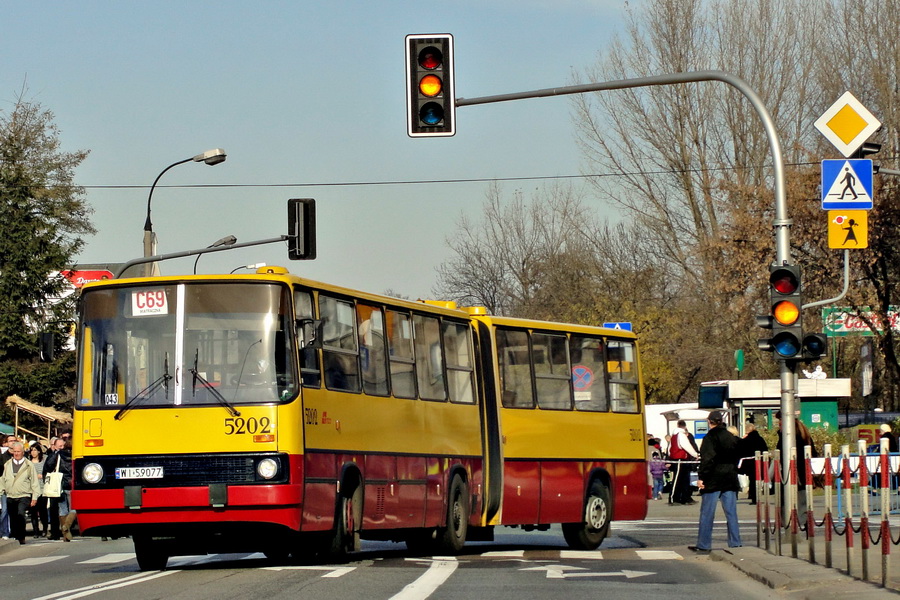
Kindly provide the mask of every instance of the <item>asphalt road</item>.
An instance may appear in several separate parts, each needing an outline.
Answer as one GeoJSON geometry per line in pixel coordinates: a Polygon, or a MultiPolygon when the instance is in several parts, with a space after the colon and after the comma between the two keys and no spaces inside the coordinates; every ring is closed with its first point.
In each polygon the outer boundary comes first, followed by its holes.
{"type": "MultiPolygon", "coordinates": [[[[415,556],[402,544],[364,542],[363,550],[345,564],[297,565],[272,563],[260,554],[217,555],[173,558],[163,572],[139,572],[129,539],[102,541],[96,538],[78,538],[69,543],[30,540],[25,546],[5,546],[0,558],[0,597],[4,600],[63,600],[88,597],[98,600],[127,598],[131,600],[168,599],[291,598],[365,600],[388,599],[409,600],[490,598],[494,600],[516,600],[561,597],[574,600],[597,597],[599,592],[620,599],[729,597],[753,599],[774,597],[772,590],[726,565],[688,551],[686,546],[694,541],[696,507],[654,507],[647,522],[618,522],[600,550],[592,552],[568,551],[559,528],[540,533],[498,528],[495,542],[470,543],[458,557],[415,556]],[[669,517],[658,514],[673,511],[669,517]]],[[[753,535],[755,522],[747,521],[742,524],[747,536],[753,535]]]]}

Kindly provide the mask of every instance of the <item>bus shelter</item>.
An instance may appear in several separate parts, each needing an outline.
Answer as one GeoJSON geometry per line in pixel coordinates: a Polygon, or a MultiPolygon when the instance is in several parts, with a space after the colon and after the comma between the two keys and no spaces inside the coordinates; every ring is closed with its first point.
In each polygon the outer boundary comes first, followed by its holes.
{"type": "Polygon", "coordinates": [[[24,435],[29,439],[36,439],[46,446],[51,438],[62,429],[70,428],[72,423],[72,415],[49,407],[41,406],[25,400],[16,395],[7,397],[6,402],[14,411],[15,416],[14,423],[14,434],[21,439],[24,435]]]}

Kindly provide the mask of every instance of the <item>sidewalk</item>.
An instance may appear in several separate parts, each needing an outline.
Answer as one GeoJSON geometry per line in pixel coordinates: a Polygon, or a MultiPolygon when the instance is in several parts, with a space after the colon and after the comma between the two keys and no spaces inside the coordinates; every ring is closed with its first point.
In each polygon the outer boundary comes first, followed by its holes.
{"type": "MultiPolygon", "coordinates": [[[[900,594],[900,549],[892,545],[888,571],[889,575],[886,589],[881,586],[882,557],[880,544],[868,550],[869,583],[861,580],[861,546],[859,533],[854,533],[854,558],[851,564],[855,577],[847,574],[847,555],[845,537],[834,535],[832,542],[832,568],[824,566],[826,553],[824,529],[819,526],[815,532],[814,545],[816,564],[809,561],[809,545],[804,531],[797,534],[797,558],[793,558],[793,548],[789,534],[782,533],[781,556],[776,555],[776,536],[770,533],[770,551],[765,550],[765,537],[758,548],[756,533],[742,531],[744,545],[741,549],[715,548],[709,555],[711,560],[727,563],[748,576],[764,584],[788,598],[823,600],[852,597],[856,600],[891,597],[900,594]]],[[[651,501],[648,517],[697,523],[699,515],[699,504],[692,507],[678,505],[670,506],[663,501],[651,501]]],[[[757,522],[757,508],[742,498],[738,503],[738,514],[740,522],[757,522]]],[[[716,515],[716,531],[724,531],[724,517],[719,506],[716,515]]],[[[770,507],[770,519],[774,519],[774,512],[770,507]]],[[[822,515],[816,515],[817,522],[822,521],[822,515]]],[[[877,522],[869,526],[879,527],[877,522]]]]}

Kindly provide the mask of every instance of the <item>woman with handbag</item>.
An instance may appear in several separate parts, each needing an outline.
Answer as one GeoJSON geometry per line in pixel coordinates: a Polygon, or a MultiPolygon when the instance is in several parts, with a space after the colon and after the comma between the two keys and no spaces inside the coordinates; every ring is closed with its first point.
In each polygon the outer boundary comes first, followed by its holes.
{"type": "MultiPolygon", "coordinates": [[[[48,455],[44,465],[44,488],[43,495],[47,498],[48,506],[48,518],[50,529],[48,539],[56,541],[63,539],[60,516],[62,504],[64,515],[68,515],[68,504],[67,491],[71,484],[71,455],[67,449],[65,440],[56,437],[51,443],[52,452],[48,455]]],[[[65,536],[65,541],[70,541],[71,535],[65,536]]]]}

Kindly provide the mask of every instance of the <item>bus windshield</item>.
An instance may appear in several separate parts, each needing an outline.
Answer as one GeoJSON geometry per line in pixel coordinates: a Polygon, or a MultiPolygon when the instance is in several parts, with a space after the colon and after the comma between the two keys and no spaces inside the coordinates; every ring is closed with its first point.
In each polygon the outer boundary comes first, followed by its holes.
{"type": "Polygon", "coordinates": [[[290,295],[286,286],[269,283],[166,283],[131,287],[105,287],[86,290],[83,297],[83,327],[81,338],[82,379],[79,384],[78,407],[116,409],[122,413],[133,408],[221,405],[235,414],[234,405],[286,401],[296,396],[298,380],[292,348],[290,295]]]}

